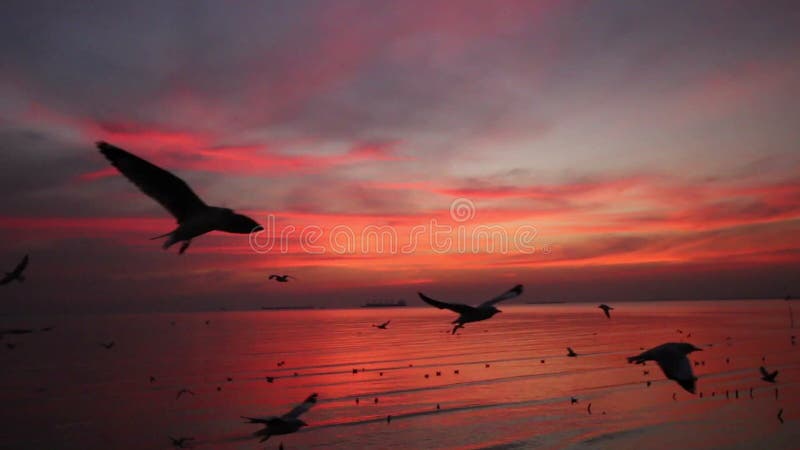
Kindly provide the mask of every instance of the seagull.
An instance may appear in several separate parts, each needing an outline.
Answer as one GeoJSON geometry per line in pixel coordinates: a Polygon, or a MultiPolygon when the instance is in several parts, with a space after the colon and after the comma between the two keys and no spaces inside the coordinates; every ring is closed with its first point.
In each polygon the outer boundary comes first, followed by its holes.
{"type": "Polygon", "coordinates": [[[25,255],[12,272],[7,272],[0,282],[0,285],[4,285],[16,280],[21,283],[25,280],[23,273],[27,266],[29,261],[29,256],[25,255]]]}
{"type": "Polygon", "coordinates": [[[33,333],[34,331],[35,330],[27,329],[7,329],[3,330],[0,330],[0,340],[2,340],[3,339],[5,335],[10,334],[16,335],[33,333]]]}
{"type": "Polygon", "coordinates": [[[574,397],[571,397],[570,399],[570,403],[572,404],[576,404],[578,403],[578,399],[574,397]]]}
{"type": "Polygon", "coordinates": [[[193,396],[196,394],[192,391],[188,389],[184,388],[179,391],[176,396],[176,400],[177,400],[184,394],[189,394],[193,396]]]}
{"type": "Polygon", "coordinates": [[[488,319],[501,311],[493,306],[501,301],[516,297],[522,293],[523,289],[523,285],[517,285],[506,292],[475,307],[463,304],[441,302],[428,297],[421,293],[418,293],[422,300],[431,305],[440,309],[449,309],[459,314],[459,317],[450,323],[456,324],[453,328],[451,334],[455,334],[459,328],[463,328],[464,324],[488,319]]]}
{"type": "Polygon", "coordinates": [[[761,366],[760,371],[762,375],[761,379],[768,382],[774,383],[775,379],[778,374],[777,370],[771,373],[767,371],[765,367],[761,366]]]}
{"type": "Polygon", "coordinates": [[[174,438],[170,436],[167,437],[172,441],[172,446],[176,448],[188,448],[184,446],[190,441],[194,440],[194,438],[192,437],[186,437],[174,438]]]}
{"type": "Polygon", "coordinates": [[[578,354],[574,352],[574,351],[571,347],[567,347],[568,352],[567,357],[577,357],[578,355],[578,354]]]}
{"type": "Polygon", "coordinates": [[[615,309],[605,304],[601,304],[597,307],[600,309],[602,309],[606,317],[610,319],[610,313],[609,311],[615,309]]]}
{"type": "Polygon", "coordinates": [[[296,280],[298,278],[288,275],[283,275],[271,274],[268,279],[270,280],[274,279],[278,282],[285,283],[289,281],[289,279],[294,279],[296,280]]]}
{"type": "Polygon", "coordinates": [[[115,343],[114,341],[111,341],[107,343],[100,343],[101,346],[108,350],[109,350],[114,347],[115,343]]]}
{"type": "Polygon", "coordinates": [[[692,372],[691,365],[686,355],[695,351],[703,351],[690,343],[665,343],[644,352],[638,355],[627,358],[629,363],[643,364],[644,362],[649,360],[656,361],[659,366],[667,378],[675,381],[690,393],[695,394],[695,383],[697,379],[692,372]]]}
{"type": "Polygon", "coordinates": [[[781,408],[778,413],[777,416],[777,417],[781,424],[785,423],[784,422],[782,415],[783,415],[783,409],[781,408]]]}
{"type": "Polygon", "coordinates": [[[178,224],[177,229],[151,239],[167,238],[162,247],[167,249],[174,244],[181,242],[179,254],[183,254],[189,246],[192,239],[211,231],[217,230],[232,233],[246,234],[264,229],[250,217],[235,213],[232,209],[208,206],[197,196],[185,182],[171,173],[120,148],[105,142],[97,142],[97,146],[102,154],[127,178],[132,182],[144,193],[158,202],[174,216],[178,224]]]}
{"type": "Polygon", "coordinates": [[[242,418],[247,419],[249,423],[256,423],[263,424],[265,428],[254,433],[254,436],[261,436],[260,442],[266,441],[270,436],[275,435],[289,434],[297,431],[302,427],[307,425],[304,421],[300,420],[299,416],[306,412],[317,403],[318,393],[314,393],[305,399],[303,403],[297,406],[287,413],[279,417],[275,416],[260,418],[255,418],[242,416],[242,418]]]}
{"type": "Polygon", "coordinates": [[[379,329],[386,330],[388,325],[389,324],[391,320],[387,320],[387,321],[379,325],[372,324],[374,325],[371,326],[379,329]]]}

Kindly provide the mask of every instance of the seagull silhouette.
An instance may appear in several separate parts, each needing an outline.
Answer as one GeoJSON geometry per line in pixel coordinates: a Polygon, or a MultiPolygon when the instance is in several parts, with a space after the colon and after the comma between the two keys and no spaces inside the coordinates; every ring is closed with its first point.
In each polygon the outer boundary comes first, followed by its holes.
{"type": "Polygon", "coordinates": [[[195,439],[192,437],[186,437],[174,438],[170,436],[167,437],[171,440],[171,442],[173,447],[178,448],[187,448],[186,445],[191,441],[195,439]]]}
{"type": "Polygon", "coordinates": [[[762,376],[761,379],[768,382],[774,383],[776,378],[778,374],[777,370],[773,372],[768,372],[766,368],[762,365],[759,369],[762,376]]]}
{"type": "Polygon", "coordinates": [[[0,285],[4,285],[12,282],[13,281],[23,282],[25,279],[23,273],[28,265],[29,261],[29,256],[25,255],[23,258],[14,269],[13,271],[6,273],[4,277],[0,281],[0,285]]]}
{"type": "Polygon", "coordinates": [[[387,320],[387,321],[379,325],[372,324],[374,325],[371,326],[380,329],[386,330],[391,320],[387,320]]]}
{"type": "Polygon", "coordinates": [[[115,346],[115,342],[113,341],[111,341],[107,343],[100,343],[101,346],[108,350],[109,350],[115,346]]]}
{"type": "Polygon", "coordinates": [[[196,395],[194,392],[188,389],[184,388],[179,391],[178,392],[176,396],[176,400],[180,399],[182,395],[187,394],[192,395],[192,396],[196,395]]]}
{"type": "Polygon", "coordinates": [[[298,431],[301,427],[308,426],[305,422],[299,419],[299,416],[306,412],[317,403],[318,393],[313,393],[300,404],[287,413],[281,416],[274,416],[259,418],[242,416],[243,419],[247,419],[249,423],[255,423],[262,424],[266,427],[254,433],[254,436],[261,437],[260,442],[263,442],[273,435],[289,434],[298,431]]]}
{"type": "Polygon", "coordinates": [[[566,356],[569,357],[577,357],[578,355],[571,347],[567,347],[568,353],[566,356]]]}
{"type": "Polygon", "coordinates": [[[294,279],[296,280],[298,278],[289,275],[285,275],[271,274],[268,279],[270,280],[274,279],[278,282],[285,283],[289,281],[290,279],[294,279]]]}
{"type": "Polygon", "coordinates": [[[508,291],[475,307],[464,304],[442,302],[428,297],[421,293],[417,293],[423,301],[439,309],[449,309],[459,314],[459,317],[452,322],[455,325],[452,330],[451,334],[455,334],[458,329],[463,327],[466,323],[481,321],[488,319],[500,312],[494,305],[504,300],[510,299],[519,296],[523,290],[523,285],[517,285],[508,291]]]}
{"type": "Polygon", "coordinates": [[[781,408],[778,413],[777,416],[777,417],[781,424],[785,423],[784,422],[783,415],[783,409],[781,408]]]}
{"type": "Polygon", "coordinates": [[[601,309],[602,309],[606,317],[610,319],[610,313],[609,311],[615,309],[605,304],[601,304],[597,307],[601,309]]]}
{"type": "Polygon", "coordinates": [[[250,218],[236,213],[231,209],[209,206],[200,199],[183,180],[163,169],[120,148],[104,142],[98,142],[97,146],[102,154],[127,178],[132,182],[144,193],[158,202],[175,217],[179,227],[170,232],[151,239],[167,238],[162,247],[166,250],[175,243],[182,242],[178,254],[183,254],[189,246],[192,239],[214,230],[232,233],[247,234],[264,228],[250,218]]]}
{"type": "Polygon", "coordinates": [[[29,334],[34,332],[34,330],[28,329],[6,329],[4,330],[0,330],[0,340],[2,340],[3,339],[5,335],[14,335],[29,334]]]}
{"type": "Polygon", "coordinates": [[[694,395],[695,391],[695,385],[697,378],[693,375],[690,362],[686,356],[690,353],[703,350],[691,344],[687,343],[666,343],[648,350],[638,355],[627,358],[629,363],[643,364],[647,361],[656,361],[666,377],[677,382],[686,390],[694,395]]]}

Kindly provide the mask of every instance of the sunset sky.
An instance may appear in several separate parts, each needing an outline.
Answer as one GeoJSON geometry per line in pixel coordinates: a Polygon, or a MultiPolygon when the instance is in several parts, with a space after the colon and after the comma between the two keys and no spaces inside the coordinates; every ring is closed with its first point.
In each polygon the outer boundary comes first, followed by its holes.
{"type": "Polygon", "coordinates": [[[188,310],[301,304],[334,306],[357,305],[376,297],[404,298],[415,305],[417,290],[445,300],[477,301],[523,283],[525,301],[569,301],[781,297],[800,288],[800,11],[795,2],[549,1],[404,1],[164,2],[6,2],[0,24],[0,269],[9,272],[25,253],[32,255],[26,283],[0,287],[4,311],[188,310]],[[324,248],[334,227],[345,226],[359,234],[367,225],[392,226],[403,244],[414,227],[436,223],[464,226],[496,225],[511,234],[522,227],[535,228],[534,251],[434,251],[426,238],[411,252],[395,254],[385,251],[307,253],[293,234],[285,251],[253,252],[246,236],[215,233],[196,239],[183,257],[147,239],[175,228],[171,216],[112,168],[93,145],[103,139],[141,156],[185,179],[207,203],[234,208],[265,224],[271,214],[278,230],[318,226],[324,248]],[[450,205],[462,197],[475,215],[462,223],[452,220],[450,205]],[[268,283],[269,273],[295,274],[297,283],[268,283]]]}

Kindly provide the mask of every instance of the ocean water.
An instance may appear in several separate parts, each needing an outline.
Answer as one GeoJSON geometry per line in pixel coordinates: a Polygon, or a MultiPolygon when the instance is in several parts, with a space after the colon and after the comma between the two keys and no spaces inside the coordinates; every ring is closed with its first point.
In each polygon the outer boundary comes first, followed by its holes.
{"type": "Polygon", "coordinates": [[[194,447],[220,450],[277,448],[282,443],[285,449],[368,449],[687,448],[799,448],[800,436],[800,346],[792,346],[789,314],[787,301],[764,301],[617,303],[609,321],[594,304],[503,305],[503,312],[487,322],[469,324],[455,336],[449,334],[454,314],[432,308],[406,308],[0,318],[0,328],[56,327],[50,332],[5,337],[0,348],[0,449],[168,449],[170,436],[194,436],[194,447]],[[688,394],[650,362],[645,367],[628,364],[624,358],[661,343],[687,341],[705,349],[691,355],[698,381],[698,395],[688,394]],[[272,437],[262,445],[252,435],[260,426],[243,423],[242,415],[281,415],[315,391],[320,402],[302,417],[309,426],[294,434],[272,437]],[[760,380],[758,366],[780,371],[775,385],[760,380]],[[392,319],[388,330],[372,329],[371,325],[392,319]],[[580,355],[576,358],[565,357],[568,345],[580,355]],[[182,387],[197,393],[175,398],[182,387]],[[114,340],[115,346],[108,351],[98,344],[114,340]],[[784,424],[776,418],[782,407],[784,424]],[[580,399],[571,406],[570,396],[580,399]]]}

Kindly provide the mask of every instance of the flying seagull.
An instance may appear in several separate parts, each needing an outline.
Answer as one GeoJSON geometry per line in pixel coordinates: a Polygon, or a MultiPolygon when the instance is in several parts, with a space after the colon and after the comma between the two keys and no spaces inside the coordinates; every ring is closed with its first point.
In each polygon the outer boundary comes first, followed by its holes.
{"type": "Polygon", "coordinates": [[[188,389],[184,388],[177,392],[176,399],[177,400],[184,394],[189,394],[193,396],[195,395],[195,393],[188,389]]]}
{"type": "Polygon", "coordinates": [[[114,347],[115,343],[114,341],[111,341],[107,343],[100,343],[101,346],[108,350],[112,349],[114,347]]]}
{"type": "Polygon", "coordinates": [[[16,280],[21,283],[25,280],[23,273],[27,266],[29,261],[29,256],[25,255],[12,272],[7,272],[0,282],[0,285],[4,285],[16,280]]]}
{"type": "Polygon", "coordinates": [[[644,352],[638,355],[627,358],[629,363],[643,364],[646,361],[656,361],[659,366],[667,378],[675,381],[690,393],[695,394],[695,384],[697,379],[693,374],[687,355],[695,351],[703,351],[690,343],[665,343],[644,352]]]}
{"type": "Polygon", "coordinates": [[[269,280],[275,279],[278,282],[285,283],[289,281],[289,279],[295,279],[297,278],[289,275],[284,275],[272,274],[269,276],[269,280]]]}
{"type": "Polygon", "coordinates": [[[97,146],[102,154],[127,178],[143,192],[158,202],[174,216],[178,224],[177,228],[170,232],[151,239],[167,238],[163,245],[164,250],[176,243],[181,242],[179,253],[183,254],[189,246],[192,239],[211,231],[217,230],[232,233],[247,234],[264,228],[250,218],[236,213],[232,209],[208,206],[197,196],[185,182],[171,173],[152,164],[122,149],[105,142],[98,142],[97,146]]]}
{"type": "Polygon", "coordinates": [[[778,374],[777,370],[773,372],[768,372],[764,366],[760,366],[760,372],[762,376],[761,379],[768,382],[774,383],[776,378],[778,374]]]}
{"type": "Polygon", "coordinates": [[[34,330],[30,329],[3,329],[5,330],[0,330],[0,340],[2,340],[6,334],[11,335],[29,334],[34,332],[34,330]]]}
{"type": "Polygon", "coordinates": [[[171,440],[171,442],[173,447],[178,448],[188,448],[184,446],[194,439],[193,437],[186,437],[174,438],[170,436],[167,437],[171,440]]]}
{"type": "Polygon", "coordinates": [[[242,415],[242,418],[247,419],[249,423],[257,423],[262,424],[266,427],[254,433],[254,436],[261,436],[260,442],[266,441],[270,436],[275,435],[289,434],[297,431],[302,427],[307,425],[304,421],[300,420],[299,416],[306,412],[317,403],[318,393],[314,393],[305,399],[303,403],[297,406],[287,413],[281,416],[273,416],[261,418],[246,417],[242,415]]]}
{"type": "Polygon", "coordinates": [[[387,321],[379,325],[372,324],[374,325],[371,326],[380,329],[386,330],[391,320],[387,320],[387,321]]]}
{"type": "Polygon", "coordinates": [[[475,307],[463,304],[442,302],[428,297],[421,293],[418,293],[422,300],[431,305],[440,309],[449,309],[459,314],[459,317],[450,323],[456,324],[453,329],[451,334],[454,334],[459,328],[463,328],[464,324],[488,319],[500,312],[494,305],[501,301],[513,298],[519,296],[523,290],[523,285],[517,285],[506,292],[475,307]]]}
{"type": "Polygon", "coordinates": [[[571,357],[577,357],[578,355],[571,347],[567,347],[568,353],[566,356],[571,357]]]}
{"type": "Polygon", "coordinates": [[[597,307],[600,309],[602,309],[606,317],[610,319],[610,313],[609,311],[615,309],[605,304],[601,304],[597,307]]]}

